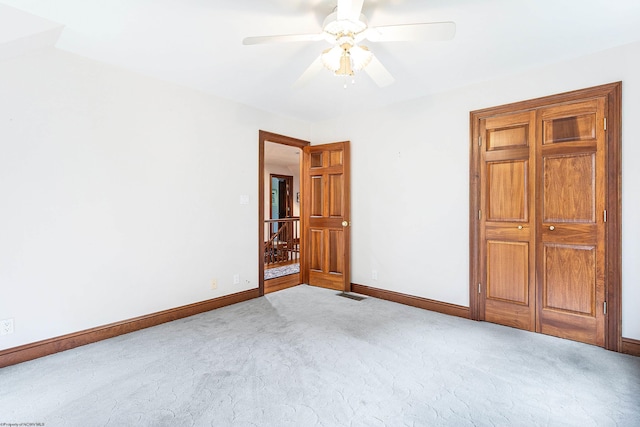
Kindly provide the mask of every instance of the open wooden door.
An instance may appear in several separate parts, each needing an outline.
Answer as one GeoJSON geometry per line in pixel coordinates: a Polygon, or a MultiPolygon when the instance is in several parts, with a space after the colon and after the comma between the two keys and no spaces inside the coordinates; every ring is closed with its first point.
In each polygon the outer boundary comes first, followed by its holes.
{"type": "Polygon", "coordinates": [[[301,215],[302,239],[301,269],[303,282],[313,285],[347,292],[350,291],[350,168],[349,141],[321,145],[307,146],[303,150],[302,175],[301,173],[303,199],[301,215]]]}

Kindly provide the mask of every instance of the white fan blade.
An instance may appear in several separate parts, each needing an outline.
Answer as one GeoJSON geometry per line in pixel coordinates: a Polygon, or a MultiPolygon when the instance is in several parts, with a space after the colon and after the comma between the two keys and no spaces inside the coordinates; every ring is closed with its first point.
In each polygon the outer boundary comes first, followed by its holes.
{"type": "Polygon", "coordinates": [[[394,78],[379,60],[374,56],[373,56],[370,63],[363,69],[374,81],[379,87],[384,87],[390,85],[395,82],[394,78]]]}
{"type": "Polygon", "coordinates": [[[325,35],[322,33],[316,34],[305,34],[283,35],[266,36],[246,37],[243,41],[243,45],[250,45],[271,43],[294,42],[313,41],[317,41],[325,39],[325,35]]]}
{"type": "Polygon", "coordinates": [[[293,88],[298,89],[305,86],[311,80],[324,68],[322,62],[321,56],[318,57],[303,73],[296,81],[292,86],[293,88]]]}
{"type": "Polygon", "coordinates": [[[363,0],[338,0],[337,5],[337,20],[348,20],[357,21],[359,20],[363,5],[363,0]]]}
{"type": "Polygon", "coordinates": [[[456,30],[456,26],[454,22],[437,22],[431,23],[406,24],[374,27],[368,29],[365,36],[369,40],[376,42],[401,41],[439,41],[450,40],[455,36],[456,30]]]}

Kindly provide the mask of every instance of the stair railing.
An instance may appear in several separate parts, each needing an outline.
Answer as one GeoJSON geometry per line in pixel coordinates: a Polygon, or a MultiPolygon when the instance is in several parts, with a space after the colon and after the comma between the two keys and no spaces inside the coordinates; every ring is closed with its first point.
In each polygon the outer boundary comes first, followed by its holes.
{"type": "Polygon", "coordinates": [[[286,218],[269,220],[265,220],[265,236],[270,236],[264,245],[264,258],[265,268],[270,268],[281,265],[293,264],[299,262],[299,246],[300,220],[298,216],[293,218],[286,218]]]}

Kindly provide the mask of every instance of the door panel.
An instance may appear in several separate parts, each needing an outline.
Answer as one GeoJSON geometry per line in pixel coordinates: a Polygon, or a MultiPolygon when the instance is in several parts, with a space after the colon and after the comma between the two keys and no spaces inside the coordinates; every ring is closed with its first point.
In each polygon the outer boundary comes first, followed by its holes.
{"type": "MultiPolygon", "coordinates": [[[[519,126],[517,127],[498,129],[492,129],[487,131],[487,151],[491,151],[503,148],[512,148],[520,146],[524,147],[528,146],[527,130],[527,126],[519,126]]],[[[527,114],[524,119],[525,120],[529,119],[527,114]]]]}
{"type": "Polygon", "coordinates": [[[579,141],[596,140],[596,126],[597,120],[595,111],[589,110],[587,105],[573,107],[574,114],[568,117],[546,118],[543,122],[543,133],[544,139],[542,145],[579,141]],[[585,114],[581,114],[579,108],[586,106],[587,110],[585,114]]]}
{"type": "Polygon", "coordinates": [[[310,193],[311,205],[310,203],[311,208],[310,212],[311,216],[318,217],[322,217],[324,204],[323,199],[323,187],[322,176],[320,175],[318,176],[311,176],[311,189],[310,193]]]}
{"type": "Polygon", "coordinates": [[[492,162],[487,164],[487,212],[488,220],[493,221],[527,221],[528,217],[527,213],[528,207],[526,190],[526,186],[528,167],[528,161],[512,160],[514,161],[492,162]]]}
{"type": "Polygon", "coordinates": [[[341,174],[339,175],[329,175],[329,193],[330,197],[329,208],[329,217],[343,217],[343,194],[342,194],[344,186],[343,181],[343,175],[341,174]]]}
{"type": "Polygon", "coordinates": [[[344,234],[342,229],[338,230],[328,230],[329,238],[329,253],[328,258],[329,262],[328,271],[335,274],[342,274],[344,271],[344,258],[343,254],[344,248],[344,234]]]}
{"type": "Polygon", "coordinates": [[[544,247],[544,267],[545,275],[543,279],[543,308],[581,315],[595,316],[595,307],[596,303],[594,290],[596,281],[596,252],[594,246],[564,245],[546,243],[544,247]]]}
{"type": "Polygon", "coordinates": [[[302,264],[303,275],[309,284],[339,290],[350,291],[350,238],[349,209],[350,205],[349,176],[349,142],[336,143],[306,147],[303,152],[303,193],[310,196],[303,199],[301,219],[304,239],[309,242],[308,249],[303,255],[302,264]]]}
{"type": "Polygon", "coordinates": [[[330,162],[329,165],[332,166],[342,166],[343,164],[344,153],[342,149],[338,149],[338,150],[329,151],[330,158],[330,162]]]}
{"type": "Polygon", "coordinates": [[[524,305],[528,305],[529,263],[529,250],[527,242],[509,242],[489,241],[487,245],[487,299],[498,300],[524,305]]]}
{"type": "Polygon", "coordinates": [[[310,257],[309,269],[317,271],[322,271],[324,262],[324,247],[323,230],[313,230],[313,229],[309,231],[310,239],[310,243],[308,248],[308,252],[310,257]]]}
{"type": "Polygon", "coordinates": [[[547,155],[543,157],[542,172],[544,183],[543,193],[544,195],[542,212],[544,222],[581,223],[594,223],[595,219],[596,199],[595,183],[596,177],[596,153],[580,153],[576,155],[565,155],[559,156],[547,155]]]}
{"type": "Polygon", "coordinates": [[[605,232],[604,223],[606,172],[604,117],[605,105],[604,97],[573,104],[564,105],[538,110],[544,139],[540,145],[539,204],[537,211],[539,220],[538,269],[538,295],[537,328],[541,332],[602,346],[605,342],[604,330],[605,326],[604,306],[605,296],[605,232]]]}
{"type": "Polygon", "coordinates": [[[531,330],[535,329],[534,265],[533,261],[535,254],[531,250],[532,226],[529,219],[533,216],[534,196],[531,185],[535,166],[532,162],[535,138],[534,113],[528,112],[489,118],[480,122],[482,148],[481,175],[481,232],[482,245],[481,258],[485,260],[482,268],[485,287],[484,296],[480,310],[485,320],[505,325],[531,330]]]}
{"type": "Polygon", "coordinates": [[[323,158],[324,152],[312,152],[314,153],[310,153],[310,167],[313,168],[321,168],[323,165],[323,158]]]}
{"type": "Polygon", "coordinates": [[[543,259],[541,263],[544,276],[540,278],[541,285],[539,315],[538,314],[539,332],[573,340],[603,346],[604,342],[604,323],[600,304],[601,298],[598,294],[602,278],[597,277],[599,273],[597,247],[585,245],[566,245],[545,243],[542,245],[543,259]]]}

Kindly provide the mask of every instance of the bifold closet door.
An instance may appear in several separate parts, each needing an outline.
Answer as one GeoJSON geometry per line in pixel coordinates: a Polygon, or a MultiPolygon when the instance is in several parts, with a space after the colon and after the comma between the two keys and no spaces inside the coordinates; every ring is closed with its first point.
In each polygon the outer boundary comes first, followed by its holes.
{"type": "Polygon", "coordinates": [[[551,107],[539,110],[539,154],[537,187],[539,192],[537,211],[538,222],[537,251],[537,330],[543,333],[603,346],[605,341],[605,204],[606,172],[604,119],[605,99],[600,98],[578,103],[551,107]]]}
{"type": "Polygon", "coordinates": [[[481,222],[481,259],[485,260],[485,283],[481,308],[487,321],[529,330],[535,330],[535,246],[533,241],[535,237],[534,221],[535,209],[535,112],[525,112],[484,119],[480,124],[481,130],[479,143],[482,155],[481,168],[481,209],[478,215],[481,222]]]}
{"type": "Polygon", "coordinates": [[[479,319],[602,346],[605,342],[606,309],[605,305],[606,283],[605,259],[606,141],[605,123],[606,97],[599,97],[540,108],[486,117],[478,121],[480,172],[478,259],[479,263],[478,303],[479,319]]]}

